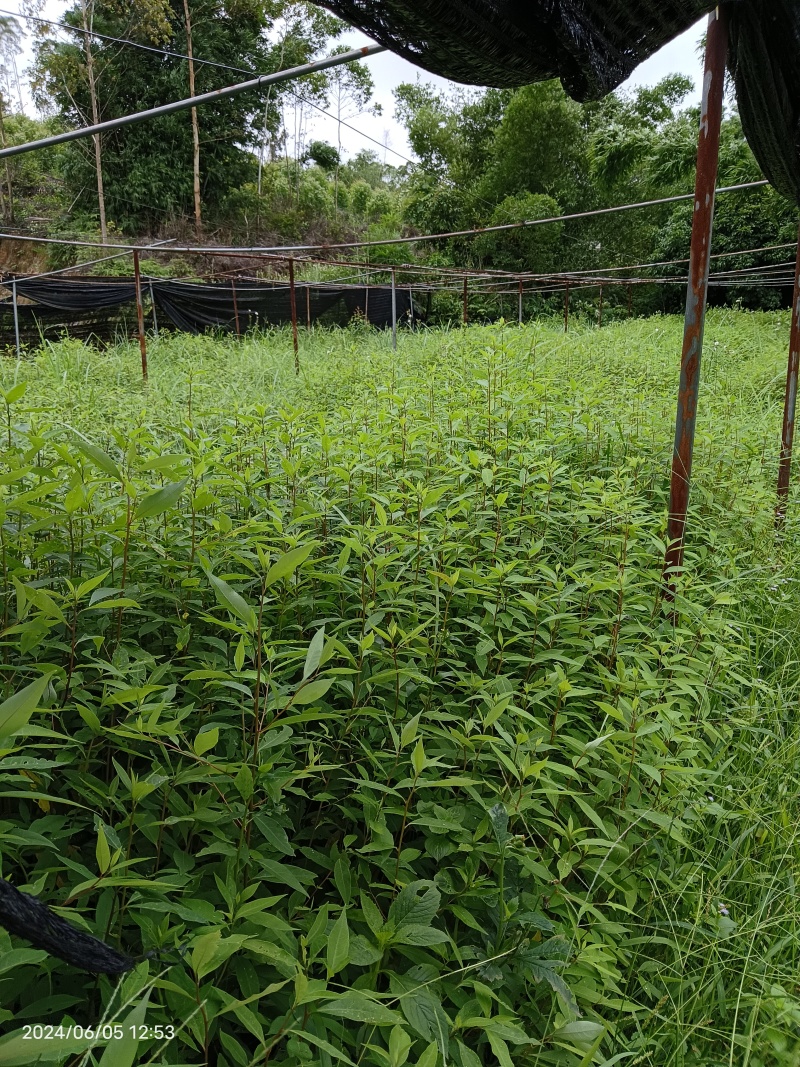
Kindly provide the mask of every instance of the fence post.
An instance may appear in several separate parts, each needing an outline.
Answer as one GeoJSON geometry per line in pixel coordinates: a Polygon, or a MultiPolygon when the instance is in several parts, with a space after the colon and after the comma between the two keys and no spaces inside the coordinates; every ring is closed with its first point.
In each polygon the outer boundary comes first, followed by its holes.
{"type": "Polygon", "coordinates": [[[391,272],[391,300],[392,322],[392,345],[393,351],[397,352],[397,311],[396,288],[396,272],[393,268],[391,272]]]}
{"type": "Polygon", "coordinates": [[[241,333],[237,293],[235,281],[235,277],[231,276],[232,295],[235,327],[237,338],[241,337],[241,333]]]}
{"type": "Polygon", "coordinates": [[[16,279],[12,279],[12,292],[13,314],[17,360],[21,359],[21,346],[20,339],[19,320],[17,298],[17,288],[16,279]]]}
{"type": "Polygon", "coordinates": [[[139,254],[138,250],[134,250],[133,255],[138,331],[139,344],[140,350],[143,381],[147,383],[148,377],[147,353],[144,321],[139,254]]]}
{"type": "Polygon", "coordinates": [[[800,370],[800,238],[799,236],[792,313],[789,360],[787,374],[784,415],[778,485],[778,502],[776,512],[776,524],[779,529],[785,521],[787,500],[789,496],[798,386],[798,374],[800,370]]]}
{"type": "Polygon", "coordinates": [[[299,353],[299,343],[297,323],[297,308],[296,299],[295,276],[294,261],[291,257],[289,261],[290,297],[291,318],[292,324],[293,344],[295,360],[295,372],[297,376],[300,372],[299,353]]]}
{"type": "Polygon", "coordinates": [[[710,13],[706,49],[704,83],[698,153],[685,324],[671,481],[669,513],[664,571],[667,581],[666,595],[670,601],[675,597],[677,574],[683,563],[698,399],[713,225],[727,54],[729,41],[729,19],[726,7],[722,6],[710,13]]]}

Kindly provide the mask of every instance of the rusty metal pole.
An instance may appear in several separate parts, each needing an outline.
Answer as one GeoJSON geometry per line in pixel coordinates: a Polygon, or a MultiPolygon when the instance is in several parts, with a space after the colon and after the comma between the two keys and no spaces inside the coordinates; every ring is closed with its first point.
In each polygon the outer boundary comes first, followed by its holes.
{"type": "Polygon", "coordinates": [[[142,374],[144,382],[147,382],[148,374],[147,353],[144,321],[139,254],[138,250],[134,250],[133,257],[137,314],[139,344],[141,357],[142,374]]]}
{"type": "Polygon", "coordinates": [[[234,314],[235,327],[237,338],[241,336],[240,320],[239,315],[237,293],[235,281],[235,278],[231,278],[232,295],[234,314]]]}
{"type": "Polygon", "coordinates": [[[569,311],[570,289],[570,285],[568,281],[565,288],[564,307],[564,333],[568,332],[569,311]]]}
{"type": "Polygon", "coordinates": [[[465,276],[463,284],[463,323],[465,326],[468,322],[468,280],[465,276]]]}
{"type": "Polygon", "coordinates": [[[687,299],[674,450],[671,477],[667,548],[664,567],[668,581],[667,596],[674,600],[676,576],[683,562],[697,411],[713,225],[726,66],[729,38],[729,20],[727,10],[724,6],[711,13],[708,26],[700,133],[699,139],[687,299]]]}
{"type": "Polygon", "coordinates": [[[295,372],[297,376],[300,372],[299,353],[299,343],[297,321],[297,310],[295,280],[294,260],[290,258],[289,263],[290,295],[290,301],[293,341],[295,361],[295,372]]]}
{"type": "Polygon", "coordinates": [[[778,483],[778,503],[776,511],[776,525],[780,528],[785,521],[787,500],[789,495],[792,461],[798,387],[798,377],[800,370],[800,236],[799,236],[792,315],[789,360],[788,364],[781,452],[778,483]]]}

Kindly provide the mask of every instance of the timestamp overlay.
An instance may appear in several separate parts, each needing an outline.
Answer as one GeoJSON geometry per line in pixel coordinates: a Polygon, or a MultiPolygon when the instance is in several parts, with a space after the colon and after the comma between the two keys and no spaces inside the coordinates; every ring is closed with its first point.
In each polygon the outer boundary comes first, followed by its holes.
{"type": "Polygon", "coordinates": [[[170,1041],[176,1036],[180,1028],[176,1025],[153,1025],[126,1023],[109,1023],[83,1026],[78,1024],[27,1024],[21,1028],[20,1039],[26,1041],[80,1042],[84,1041],[91,1042],[96,1041],[104,1044],[125,1039],[138,1041],[151,1040],[159,1040],[170,1041]]]}

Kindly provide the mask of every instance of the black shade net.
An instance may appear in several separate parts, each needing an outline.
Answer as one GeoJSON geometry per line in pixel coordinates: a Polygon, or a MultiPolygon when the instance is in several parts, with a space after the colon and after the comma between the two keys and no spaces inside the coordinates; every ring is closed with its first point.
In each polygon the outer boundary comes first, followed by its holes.
{"type": "Polygon", "coordinates": [[[25,939],[35,947],[61,959],[79,969],[98,974],[122,974],[134,967],[134,960],[94,937],[76,928],[59,916],[36,897],[20,891],[7,881],[0,879],[0,924],[11,933],[25,939]]]}
{"type": "MultiPolygon", "coordinates": [[[[323,6],[423,69],[461,83],[510,88],[558,77],[571,97],[581,101],[600,98],[618,87],[641,63],[715,7],[709,0],[316,0],[323,6]]],[[[735,75],[739,108],[747,136],[764,174],[782,194],[800,204],[800,8],[797,0],[729,0],[732,28],[729,64],[735,75]]]]}
{"type": "MultiPolygon", "coordinates": [[[[136,330],[135,286],[132,282],[100,279],[71,280],[42,277],[16,279],[17,296],[36,303],[18,303],[16,328],[12,301],[0,301],[0,344],[13,346],[18,328],[21,343],[31,345],[66,334],[79,339],[96,338],[107,342],[136,330]]],[[[286,285],[247,281],[206,284],[144,279],[142,288],[148,325],[197,334],[213,329],[242,334],[254,328],[289,324],[292,320],[290,288],[286,285]]],[[[327,285],[299,282],[295,290],[297,320],[300,325],[319,323],[342,326],[358,315],[378,328],[388,328],[392,322],[392,291],[390,286],[327,285]]],[[[395,293],[397,318],[400,323],[413,317],[410,290],[398,287],[395,293]]]]}

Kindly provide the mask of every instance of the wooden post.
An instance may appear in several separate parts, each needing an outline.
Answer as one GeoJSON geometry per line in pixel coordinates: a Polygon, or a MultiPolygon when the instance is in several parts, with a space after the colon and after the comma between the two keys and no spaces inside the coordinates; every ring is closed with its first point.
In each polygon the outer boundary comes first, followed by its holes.
{"type": "Polygon", "coordinates": [[[147,353],[144,320],[139,255],[138,250],[134,250],[133,256],[137,313],[139,345],[140,349],[143,381],[147,383],[148,377],[147,353]]]}
{"type": "Polygon", "coordinates": [[[689,274],[676,427],[671,479],[669,513],[664,571],[667,578],[667,597],[674,600],[678,572],[683,566],[686,521],[688,512],[707,297],[718,166],[727,54],[729,41],[729,18],[727,8],[723,5],[711,13],[708,26],[691,244],[689,274]]]}
{"type": "Polygon", "coordinates": [[[12,286],[13,319],[14,323],[15,339],[17,359],[21,359],[21,349],[17,295],[16,279],[12,279],[12,286]]]}
{"type": "Polygon", "coordinates": [[[785,520],[786,508],[790,487],[794,434],[795,428],[798,385],[798,375],[800,371],[800,238],[798,246],[791,328],[790,343],[790,351],[787,376],[778,487],[778,503],[776,513],[776,525],[780,528],[785,520]]]}
{"type": "Polygon", "coordinates": [[[234,313],[235,329],[237,337],[241,337],[240,319],[239,316],[237,292],[235,282],[235,277],[231,277],[232,294],[234,313]]]}
{"type": "Polygon", "coordinates": [[[396,288],[396,273],[394,268],[391,273],[391,301],[392,323],[392,345],[393,351],[397,352],[397,311],[396,288]]]}
{"type": "Polygon", "coordinates": [[[297,309],[296,298],[295,277],[294,260],[290,258],[289,263],[290,297],[290,302],[294,353],[295,359],[295,372],[297,376],[300,372],[299,353],[299,343],[297,321],[297,309]]]}

